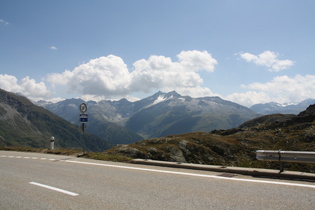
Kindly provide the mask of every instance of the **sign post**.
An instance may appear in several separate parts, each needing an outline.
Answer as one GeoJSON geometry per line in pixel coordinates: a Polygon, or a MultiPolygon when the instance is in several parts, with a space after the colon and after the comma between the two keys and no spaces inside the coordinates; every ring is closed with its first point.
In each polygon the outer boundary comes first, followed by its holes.
{"type": "Polygon", "coordinates": [[[80,111],[81,113],[79,117],[80,117],[81,127],[81,128],[84,134],[84,132],[86,127],[85,123],[89,122],[88,121],[88,114],[84,113],[87,111],[87,105],[85,103],[81,103],[83,104],[80,104],[80,111]]]}
{"type": "Polygon", "coordinates": [[[53,135],[50,140],[50,149],[53,150],[54,150],[54,142],[55,140],[53,135]]]}

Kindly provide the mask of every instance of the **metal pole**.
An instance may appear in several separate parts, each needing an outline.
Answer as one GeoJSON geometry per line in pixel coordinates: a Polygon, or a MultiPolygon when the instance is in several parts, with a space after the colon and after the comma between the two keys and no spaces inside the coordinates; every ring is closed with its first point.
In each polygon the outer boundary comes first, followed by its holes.
{"type": "Polygon", "coordinates": [[[281,174],[284,170],[283,162],[281,162],[281,149],[278,150],[278,154],[279,158],[278,156],[280,167],[280,172],[281,174]]]}

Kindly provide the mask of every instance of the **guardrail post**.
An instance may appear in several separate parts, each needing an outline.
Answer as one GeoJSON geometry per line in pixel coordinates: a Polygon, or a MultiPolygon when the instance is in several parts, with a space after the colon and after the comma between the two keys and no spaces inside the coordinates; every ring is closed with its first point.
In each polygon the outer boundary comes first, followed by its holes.
{"type": "Polygon", "coordinates": [[[282,161],[281,163],[281,148],[280,150],[279,148],[278,153],[279,159],[278,157],[279,162],[280,166],[279,164],[280,169],[280,173],[284,171],[284,165],[282,161]]]}

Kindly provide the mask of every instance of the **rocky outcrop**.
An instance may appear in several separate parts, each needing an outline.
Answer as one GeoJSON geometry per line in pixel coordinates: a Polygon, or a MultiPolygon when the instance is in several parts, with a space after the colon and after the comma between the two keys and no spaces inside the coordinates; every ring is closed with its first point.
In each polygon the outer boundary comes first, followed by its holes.
{"type": "MultiPolygon", "coordinates": [[[[297,115],[290,115],[276,114],[259,117],[245,123],[237,128],[225,130],[215,130],[211,132],[205,132],[189,133],[177,135],[171,135],[163,137],[140,141],[133,144],[114,147],[106,152],[113,154],[118,154],[134,158],[150,159],[157,160],[179,162],[206,164],[222,165],[246,167],[246,166],[253,167],[276,168],[277,163],[263,162],[256,160],[256,150],[274,150],[315,151],[315,105],[312,105],[305,111],[297,115]]],[[[315,165],[310,166],[306,164],[295,164],[291,163],[285,166],[292,170],[315,172],[315,165]]]]}

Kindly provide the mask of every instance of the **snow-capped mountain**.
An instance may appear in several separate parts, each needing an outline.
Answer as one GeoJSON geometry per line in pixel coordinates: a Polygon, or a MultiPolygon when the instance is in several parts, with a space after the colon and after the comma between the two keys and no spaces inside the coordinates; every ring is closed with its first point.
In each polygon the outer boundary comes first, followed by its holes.
{"type": "Polygon", "coordinates": [[[297,104],[280,104],[275,102],[271,102],[263,104],[259,104],[253,105],[250,109],[258,113],[263,115],[279,113],[284,114],[298,114],[302,111],[306,109],[309,105],[311,105],[315,103],[315,99],[307,99],[297,104]]]}
{"type": "Polygon", "coordinates": [[[223,129],[235,127],[248,120],[258,116],[256,113],[245,107],[229,101],[226,101],[218,97],[209,97],[193,98],[189,96],[182,96],[174,91],[169,93],[165,93],[159,92],[148,98],[146,100],[151,102],[135,113],[125,122],[125,127],[147,138],[158,137],[173,134],[186,133],[200,131],[211,131],[215,129],[223,129]]]}
{"type": "MultiPolygon", "coordinates": [[[[246,121],[258,116],[255,112],[241,105],[228,101],[226,101],[218,97],[210,97],[194,98],[187,96],[183,96],[174,91],[168,93],[158,92],[151,96],[135,102],[131,102],[125,99],[114,101],[104,100],[97,103],[93,101],[86,102],[88,107],[89,121],[86,130],[99,136],[114,135],[108,139],[113,143],[130,143],[140,140],[139,135],[145,138],[159,137],[164,135],[184,133],[199,131],[210,131],[216,129],[223,129],[235,127],[246,121]],[[114,133],[117,131],[127,137],[114,133]]],[[[47,104],[45,108],[73,123],[79,123],[79,106],[83,101],[79,99],[70,99],[53,104],[47,104]]]]}

